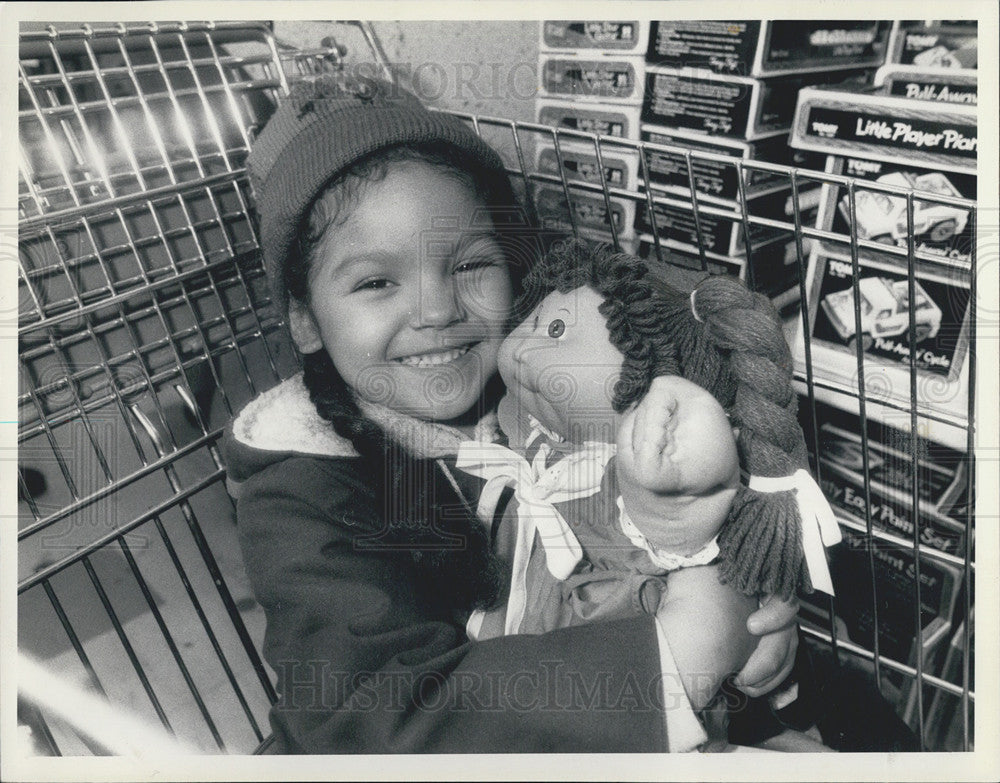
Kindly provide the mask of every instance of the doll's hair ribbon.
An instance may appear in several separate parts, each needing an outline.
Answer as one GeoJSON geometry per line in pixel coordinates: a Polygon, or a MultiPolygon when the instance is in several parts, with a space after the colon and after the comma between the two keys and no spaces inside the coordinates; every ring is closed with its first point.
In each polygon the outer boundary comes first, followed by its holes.
{"type": "Polygon", "coordinates": [[[467,441],[460,444],[455,467],[487,481],[481,494],[477,513],[481,518],[491,515],[505,486],[512,486],[518,505],[518,524],[505,633],[516,633],[524,614],[526,603],[526,579],[529,559],[536,531],[544,548],[547,567],[554,578],[561,581],[568,577],[582,558],[582,549],[575,535],[553,504],[591,496],[600,490],[605,467],[615,451],[615,445],[595,442],[586,444],[550,467],[544,467],[542,460],[528,461],[515,451],[498,444],[467,441]]]}
{"type": "Polygon", "coordinates": [[[840,529],[829,503],[812,476],[805,469],[800,469],[790,476],[775,477],[750,476],[748,486],[751,490],[766,493],[794,490],[802,526],[802,540],[804,556],[813,588],[834,595],[834,590],[824,548],[840,542],[842,537],[840,529]]]}

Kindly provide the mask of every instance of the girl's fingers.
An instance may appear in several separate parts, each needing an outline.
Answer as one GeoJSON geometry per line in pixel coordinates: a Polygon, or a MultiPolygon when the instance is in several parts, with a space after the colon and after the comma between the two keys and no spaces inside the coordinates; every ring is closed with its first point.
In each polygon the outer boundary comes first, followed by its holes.
{"type": "Polygon", "coordinates": [[[799,608],[799,599],[793,595],[786,599],[773,594],[764,598],[759,609],[751,614],[747,621],[747,629],[754,635],[761,636],[778,631],[795,624],[799,608]]]}
{"type": "Polygon", "coordinates": [[[765,695],[782,683],[793,670],[798,642],[798,636],[795,627],[790,628],[762,637],[757,647],[735,680],[737,687],[749,696],[754,697],[765,695]]]}

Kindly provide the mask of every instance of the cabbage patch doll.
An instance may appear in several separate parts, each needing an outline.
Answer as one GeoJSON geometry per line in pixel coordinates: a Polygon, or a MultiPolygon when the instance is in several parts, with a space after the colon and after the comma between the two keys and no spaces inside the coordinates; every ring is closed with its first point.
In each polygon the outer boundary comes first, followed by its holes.
{"type": "Polygon", "coordinates": [[[499,424],[510,446],[468,442],[459,451],[458,467],[486,479],[478,509],[481,519],[492,519],[504,487],[512,487],[514,498],[494,527],[497,550],[511,562],[510,592],[504,605],[472,614],[468,627],[472,639],[515,633],[533,633],[642,611],[654,614],[666,587],[665,575],[676,568],[718,562],[720,578],[747,595],[819,590],[833,593],[823,547],[839,541],[839,530],[826,500],[807,471],[806,445],[795,414],[791,360],[780,322],[770,302],[730,276],[706,278],[688,295],[660,280],[637,258],[575,240],[553,250],[530,274],[518,312],[521,320],[500,349],[500,368],[507,390],[498,407],[499,424]]]}

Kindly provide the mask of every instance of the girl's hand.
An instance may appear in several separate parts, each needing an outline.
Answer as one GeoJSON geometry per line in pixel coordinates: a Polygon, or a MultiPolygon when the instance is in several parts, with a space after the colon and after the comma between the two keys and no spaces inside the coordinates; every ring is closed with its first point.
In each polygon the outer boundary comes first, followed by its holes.
{"type": "Polygon", "coordinates": [[[758,697],[768,693],[783,682],[793,668],[798,642],[797,624],[796,620],[799,607],[799,600],[793,596],[788,601],[772,595],[765,598],[758,609],[747,619],[747,628],[753,635],[761,637],[755,650],[735,680],[735,684],[750,697],[758,697]]]}

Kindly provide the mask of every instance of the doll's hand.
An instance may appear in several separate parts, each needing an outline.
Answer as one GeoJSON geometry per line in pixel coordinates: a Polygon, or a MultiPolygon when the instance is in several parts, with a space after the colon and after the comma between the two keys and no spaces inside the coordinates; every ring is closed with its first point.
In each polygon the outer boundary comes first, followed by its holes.
{"type": "Polygon", "coordinates": [[[747,629],[756,636],[761,637],[759,643],[744,667],[737,676],[735,684],[751,698],[767,694],[783,682],[793,668],[798,642],[797,624],[796,620],[800,601],[795,597],[785,600],[773,594],[762,601],[761,607],[747,618],[747,629]]]}
{"type": "Polygon", "coordinates": [[[638,404],[623,414],[618,429],[616,449],[619,468],[635,485],[654,493],[665,494],[676,490],[676,479],[669,451],[671,418],[677,407],[677,398],[663,378],[655,378],[647,393],[638,404]]]}

